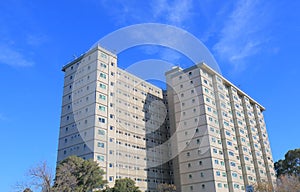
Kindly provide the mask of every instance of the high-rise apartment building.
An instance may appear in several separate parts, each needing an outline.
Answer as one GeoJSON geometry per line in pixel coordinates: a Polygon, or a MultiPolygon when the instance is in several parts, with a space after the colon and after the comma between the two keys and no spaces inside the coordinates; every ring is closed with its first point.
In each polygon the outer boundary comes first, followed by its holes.
{"type": "Polygon", "coordinates": [[[208,66],[204,64],[199,64],[183,70],[178,67],[174,68],[166,73],[166,77],[168,86],[167,91],[171,135],[175,135],[177,141],[172,143],[173,150],[178,156],[173,160],[174,174],[174,179],[176,186],[180,186],[181,191],[185,192],[190,191],[245,191],[245,186],[252,185],[257,182],[275,182],[275,174],[273,168],[273,162],[265,124],[263,114],[264,108],[254,100],[208,66]]]}
{"type": "Polygon", "coordinates": [[[264,181],[275,181],[271,151],[262,112],[264,108],[251,98],[205,64],[196,65],[184,70],[176,67],[165,73],[168,85],[166,91],[135,76],[117,67],[117,56],[110,52],[98,46],[63,67],[65,73],[61,120],[58,151],[58,162],[71,155],[76,155],[85,159],[95,159],[106,173],[105,178],[112,187],[116,179],[128,177],[133,178],[142,191],[155,192],[159,183],[174,183],[179,191],[245,191],[245,186],[264,181]]]}
{"type": "Polygon", "coordinates": [[[154,85],[150,84],[135,76],[117,67],[117,56],[99,47],[96,47],[77,59],[63,67],[65,74],[59,142],[58,153],[58,162],[69,156],[76,155],[86,159],[93,159],[99,162],[99,165],[106,171],[106,178],[110,186],[113,186],[115,179],[129,177],[135,180],[140,189],[144,191],[152,191],[156,189],[158,183],[171,183],[169,163],[164,161],[166,152],[161,148],[154,147],[164,142],[167,138],[167,131],[164,123],[166,111],[163,101],[163,91],[154,85]]]}

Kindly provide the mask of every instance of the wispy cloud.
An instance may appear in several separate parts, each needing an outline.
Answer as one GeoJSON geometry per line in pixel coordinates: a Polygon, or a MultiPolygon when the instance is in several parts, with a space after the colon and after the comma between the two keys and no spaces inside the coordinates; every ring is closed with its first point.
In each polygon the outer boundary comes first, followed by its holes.
{"type": "Polygon", "coordinates": [[[24,54],[22,52],[15,49],[11,46],[7,45],[0,45],[0,64],[5,64],[14,67],[29,67],[34,65],[34,62],[26,58],[24,54]]]}
{"type": "MultiPolygon", "coordinates": [[[[109,6],[109,9],[112,13],[112,18],[116,21],[116,25],[129,25],[139,23],[164,23],[169,25],[173,25],[179,27],[183,27],[186,23],[191,21],[193,16],[193,1],[187,0],[176,0],[172,1],[166,0],[160,0],[144,1],[135,0],[131,1],[116,1],[114,7],[109,6]],[[139,6],[139,9],[135,8],[139,6]]],[[[180,54],[173,51],[169,51],[165,50],[163,51],[148,47],[144,49],[147,54],[150,50],[150,53],[159,51],[162,59],[170,60],[174,62],[180,58],[180,54]]],[[[111,4],[105,1],[102,1],[102,6],[106,7],[111,4]]],[[[161,37],[165,35],[160,31],[155,32],[161,37]]]]}
{"type": "Polygon", "coordinates": [[[177,0],[173,1],[161,0],[155,0],[157,1],[152,1],[151,7],[152,7],[151,11],[154,18],[154,19],[159,20],[164,20],[166,23],[171,24],[178,26],[181,26],[192,17],[192,15],[193,1],[187,0],[177,0]]]}
{"type": "Polygon", "coordinates": [[[174,25],[181,27],[185,22],[190,20],[193,14],[192,13],[193,5],[193,1],[187,0],[176,0],[172,1],[164,0],[142,1],[136,0],[130,1],[126,1],[118,0],[114,2],[113,8],[109,2],[110,1],[101,1],[103,7],[109,9],[117,25],[126,25],[135,23],[150,22],[156,22],[169,24],[174,25]]]}
{"type": "Polygon", "coordinates": [[[248,57],[255,55],[262,50],[266,42],[268,42],[269,38],[268,28],[269,16],[268,8],[265,4],[260,1],[256,0],[240,0],[237,4],[222,28],[220,38],[218,42],[214,45],[213,49],[217,55],[221,59],[226,60],[233,64],[237,64],[248,57]]]}
{"type": "Polygon", "coordinates": [[[7,117],[2,113],[0,113],[0,121],[3,121],[7,119],[7,117]]]}
{"type": "Polygon", "coordinates": [[[46,35],[38,35],[28,34],[26,39],[26,43],[31,46],[36,47],[41,45],[45,43],[45,41],[46,43],[48,39],[47,39],[46,35]]]}

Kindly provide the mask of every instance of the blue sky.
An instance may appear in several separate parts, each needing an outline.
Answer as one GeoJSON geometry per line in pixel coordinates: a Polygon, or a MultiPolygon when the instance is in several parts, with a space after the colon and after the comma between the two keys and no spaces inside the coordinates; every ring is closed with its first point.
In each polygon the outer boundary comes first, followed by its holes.
{"type": "MultiPolygon", "coordinates": [[[[169,1],[163,0],[155,0],[147,2],[135,0],[125,1],[104,0],[50,1],[45,2],[35,0],[23,1],[13,0],[0,2],[1,15],[0,20],[0,80],[1,84],[0,105],[1,150],[0,169],[2,173],[0,177],[1,182],[0,191],[10,191],[16,182],[24,179],[25,172],[35,164],[44,160],[48,161],[50,167],[55,168],[63,82],[63,73],[60,68],[72,59],[74,55],[79,55],[86,51],[98,40],[109,33],[126,26],[139,23],[152,22],[167,24],[179,27],[189,32],[202,41],[213,54],[219,65],[224,76],[238,86],[256,100],[266,107],[265,116],[274,159],[279,160],[290,149],[299,148],[299,141],[300,129],[298,121],[300,117],[300,110],[299,98],[300,93],[299,58],[300,42],[299,1],[274,1],[243,0],[231,1],[203,0],[196,1],[180,0],[169,1]]],[[[130,49],[119,54],[119,66],[125,67],[144,58],[161,59],[177,63],[184,62],[176,52],[160,47],[150,48],[145,46],[130,49]]],[[[180,63],[185,68],[189,63],[180,63]]]]}

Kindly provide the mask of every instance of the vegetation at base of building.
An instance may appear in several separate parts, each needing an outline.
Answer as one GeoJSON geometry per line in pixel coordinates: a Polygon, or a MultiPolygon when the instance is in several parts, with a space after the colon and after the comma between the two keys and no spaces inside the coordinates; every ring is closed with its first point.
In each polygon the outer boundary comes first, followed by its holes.
{"type": "Polygon", "coordinates": [[[122,179],[117,179],[113,188],[105,187],[107,188],[101,191],[100,189],[98,192],[141,192],[137,186],[135,186],[135,181],[129,178],[126,178],[122,179]]]}
{"type": "Polygon", "coordinates": [[[50,170],[45,161],[44,162],[29,170],[28,173],[30,180],[28,183],[16,185],[16,190],[23,192],[32,192],[32,189],[43,192],[86,192],[91,191],[96,188],[100,188],[104,186],[107,182],[103,179],[104,171],[99,167],[97,162],[90,160],[85,160],[79,157],[74,156],[70,156],[64,160],[59,163],[56,170],[56,174],[54,180],[50,170]]]}
{"type": "MultiPolygon", "coordinates": [[[[28,175],[31,180],[29,183],[16,185],[16,189],[20,189],[21,192],[32,192],[33,187],[43,192],[84,192],[103,187],[107,182],[103,179],[104,171],[98,166],[97,162],[90,160],[84,160],[81,158],[75,156],[71,156],[60,162],[58,166],[57,166],[55,178],[53,184],[53,177],[49,168],[46,162],[44,162],[29,170],[28,175]]],[[[277,192],[289,192],[291,191],[300,192],[300,149],[293,149],[295,150],[290,150],[285,154],[285,158],[274,163],[277,179],[277,186],[274,186],[277,192]]],[[[141,192],[137,186],[136,187],[134,181],[128,178],[117,179],[113,188],[106,187],[104,190],[98,190],[98,192],[141,192]]],[[[266,192],[273,191],[271,183],[259,183],[254,186],[256,192],[266,192]]],[[[174,185],[164,184],[159,184],[157,190],[160,192],[172,192],[176,191],[176,187],[174,185]]]]}
{"type": "Polygon", "coordinates": [[[267,182],[260,182],[262,183],[257,183],[253,185],[254,189],[255,192],[272,192],[274,191],[273,188],[272,184],[267,182]]]}
{"type": "Polygon", "coordinates": [[[29,169],[26,175],[28,176],[29,180],[30,181],[24,182],[19,182],[15,185],[13,190],[15,191],[26,192],[33,192],[32,188],[43,192],[47,192],[51,191],[51,185],[53,180],[53,176],[51,171],[47,164],[45,161],[38,164],[34,167],[29,169]]]}
{"type": "Polygon", "coordinates": [[[277,183],[276,192],[300,192],[300,176],[290,175],[282,175],[277,179],[277,183]]]}
{"type": "Polygon", "coordinates": [[[176,192],[176,186],[172,184],[159,184],[157,188],[158,192],[176,192]]]}
{"type": "Polygon", "coordinates": [[[70,156],[61,162],[57,167],[56,172],[56,176],[54,181],[54,185],[52,188],[53,191],[66,192],[84,192],[91,191],[95,188],[100,188],[107,182],[103,180],[104,171],[99,167],[97,162],[90,160],[84,160],[81,158],[74,156],[70,156]]]}
{"type": "Polygon", "coordinates": [[[291,150],[290,150],[285,154],[285,158],[274,163],[274,167],[276,172],[277,180],[276,192],[300,192],[300,148],[297,149],[291,150]]]}
{"type": "Polygon", "coordinates": [[[274,190],[277,192],[300,192],[300,149],[293,149],[295,150],[290,150],[285,154],[285,158],[274,163],[274,166],[276,173],[277,178],[275,186],[272,187],[272,184],[267,182],[262,182],[255,184],[254,185],[254,191],[257,192],[273,192],[274,190]]]}
{"type": "Polygon", "coordinates": [[[31,192],[33,191],[29,188],[27,188],[22,192],[31,192]]]}
{"type": "Polygon", "coordinates": [[[300,148],[297,149],[291,150],[289,150],[285,155],[285,159],[275,162],[274,165],[276,173],[277,178],[278,178],[282,175],[290,175],[300,176],[300,148]]]}

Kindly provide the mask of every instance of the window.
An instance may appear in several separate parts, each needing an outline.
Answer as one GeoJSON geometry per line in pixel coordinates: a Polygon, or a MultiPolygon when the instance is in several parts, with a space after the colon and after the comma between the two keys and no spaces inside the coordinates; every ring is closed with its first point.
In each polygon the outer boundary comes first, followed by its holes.
{"type": "Polygon", "coordinates": [[[205,101],[210,102],[210,99],[208,98],[205,99],[207,100],[205,101]]]}
{"type": "Polygon", "coordinates": [[[108,66],[106,64],[102,63],[99,65],[103,68],[106,68],[108,66]]]}
{"type": "Polygon", "coordinates": [[[214,162],[216,163],[214,164],[219,164],[219,160],[216,159],[214,162]]]}
{"type": "Polygon", "coordinates": [[[104,143],[100,142],[99,141],[97,146],[103,148],[104,148],[104,143]]]}
{"type": "Polygon", "coordinates": [[[98,161],[104,162],[104,156],[100,155],[98,155],[97,158],[98,161]]]}
{"type": "Polygon", "coordinates": [[[107,55],[103,53],[101,53],[101,57],[106,59],[107,57],[107,55]]]}
{"type": "Polygon", "coordinates": [[[224,132],[226,133],[226,135],[230,136],[232,134],[228,131],[224,132]]]}
{"type": "Polygon", "coordinates": [[[99,108],[100,111],[105,111],[105,107],[100,105],[99,108]]]}
{"type": "Polygon", "coordinates": [[[101,94],[99,95],[99,99],[106,100],[106,96],[101,94]]]}
{"type": "Polygon", "coordinates": [[[99,135],[105,135],[105,130],[99,129],[98,132],[99,135]]]}
{"type": "Polygon", "coordinates": [[[223,155],[223,151],[219,150],[219,154],[222,155],[223,155]]]}
{"type": "Polygon", "coordinates": [[[217,152],[218,154],[217,149],[213,149],[213,152],[217,154],[217,152]]]}
{"type": "Polygon", "coordinates": [[[218,188],[222,188],[222,183],[219,183],[217,184],[218,188]]]}
{"type": "Polygon", "coordinates": [[[104,79],[106,79],[106,74],[102,73],[100,73],[100,77],[104,79]]]}
{"type": "Polygon", "coordinates": [[[100,83],[99,87],[103,89],[106,89],[106,85],[101,83],[100,83]]]}
{"type": "Polygon", "coordinates": [[[216,171],[216,175],[218,176],[222,175],[220,173],[220,171],[216,171]]]}
{"type": "Polygon", "coordinates": [[[229,123],[226,121],[224,121],[224,125],[229,126],[229,123]]]}
{"type": "Polygon", "coordinates": [[[105,118],[103,118],[99,117],[98,119],[100,123],[105,123],[106,122],[105,118]]]}

